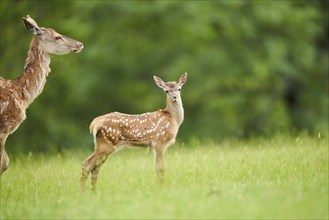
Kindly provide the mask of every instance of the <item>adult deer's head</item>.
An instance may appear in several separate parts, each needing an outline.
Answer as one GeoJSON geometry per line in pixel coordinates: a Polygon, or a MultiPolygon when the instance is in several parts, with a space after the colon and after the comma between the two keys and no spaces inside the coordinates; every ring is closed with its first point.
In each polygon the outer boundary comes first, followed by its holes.
{"type": "Polygon", "coordinates": [[[81,51],[82,50],[84,46],[81,42],[77,41],[65,36],[58,33],[54,30],[50,28],[47,28],[39,27],[37,23],[28,15],[27,16],[23,18],[23,21],[25,26],[27,30],[31,32],[36,36],[39,41],[41,46],[46,53],[51,54],[61,55],[66,54],[73,52],[77,53],[81,51]]]}

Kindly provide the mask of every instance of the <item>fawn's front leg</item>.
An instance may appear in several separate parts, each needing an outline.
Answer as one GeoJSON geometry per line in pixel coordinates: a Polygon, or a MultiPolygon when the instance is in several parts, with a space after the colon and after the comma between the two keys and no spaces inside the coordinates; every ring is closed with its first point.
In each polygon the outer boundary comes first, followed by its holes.
{"type": "Polygon", "coordinates": [[[164,163],[163,159],[164,159],[165,148],[163,147],[156,147],[154,151],[155,157],[155,169],[157,178],[159,183],[162,184],[164,183],[164,178],[165,170],[164,163]]]}

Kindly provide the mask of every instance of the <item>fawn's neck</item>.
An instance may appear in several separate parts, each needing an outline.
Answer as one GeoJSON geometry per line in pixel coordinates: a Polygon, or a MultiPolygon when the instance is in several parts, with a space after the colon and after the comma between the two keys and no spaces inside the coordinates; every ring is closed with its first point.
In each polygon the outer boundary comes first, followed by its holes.
{"type": "Polygon", "coordinates": [[[179,99],[175,102],[172,102],[167,96],[167,102],[166,100],[167,105],[166,110],[173,116],[179,127],[182,123],[184,118],[184,112],[183,105],[181,99],[179,99]]]}
{"type": "Polygon", "coordinates": [[[23,73],[15,80],[18,85],[17,86],[20,91],[18,92],[20,95],[24,104],[25,104],[26,108],[40,95],[43,89],[46,82],[46,78],[51,70],[49,67],[50,61],[50,57],[48,53],[45,53],[40,44],[39,40],[35,37],[33,37],[30,46],[26,60],[23,73]]]}

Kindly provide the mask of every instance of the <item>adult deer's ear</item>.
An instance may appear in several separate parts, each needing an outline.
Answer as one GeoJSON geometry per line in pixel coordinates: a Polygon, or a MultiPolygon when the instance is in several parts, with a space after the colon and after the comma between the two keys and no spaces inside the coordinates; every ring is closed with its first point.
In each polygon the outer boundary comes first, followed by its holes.
{"type": "Polygon", "coordinates": [[[25,26],[27,30],[31,32],[35,35],[41,35],[42,33],[42,32],[39,27],[37,23],[28,15],[25,17],[23,17],[23,21],[25,26]]]}
{"type": "Polygon", "coordinates": [[[156,76],[153,76],[155,82],[157,86],[163,89],[165,89],[166,85],[164,81],[160,78],[156,76]]]}
{"type": "Polygon", "coordinates": [[[187,77],[187,72],[183,73],[185,74],[182,74],[179,80],[178,84],[181,86],[182,86],[186,83],[187,77]]]}

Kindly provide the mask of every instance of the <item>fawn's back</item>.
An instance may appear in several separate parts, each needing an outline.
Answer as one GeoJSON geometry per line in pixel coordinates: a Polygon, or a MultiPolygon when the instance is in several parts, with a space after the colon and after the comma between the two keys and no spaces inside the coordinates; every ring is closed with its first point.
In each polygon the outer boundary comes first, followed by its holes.
{"type": "Polygon", "coordinates": [[[141,114],[135,114],[133,115],[116,112],[111,113],[95,118],[90,125],[90,132],[93,134],[94,138],[100,137],[104,138],[113,145],[147,146],[154,146],[158,144],[165,144],[175,139],[178,127],[172,118],[170,113],[165,110],[159,110],[159,111],[141,114]]]}

